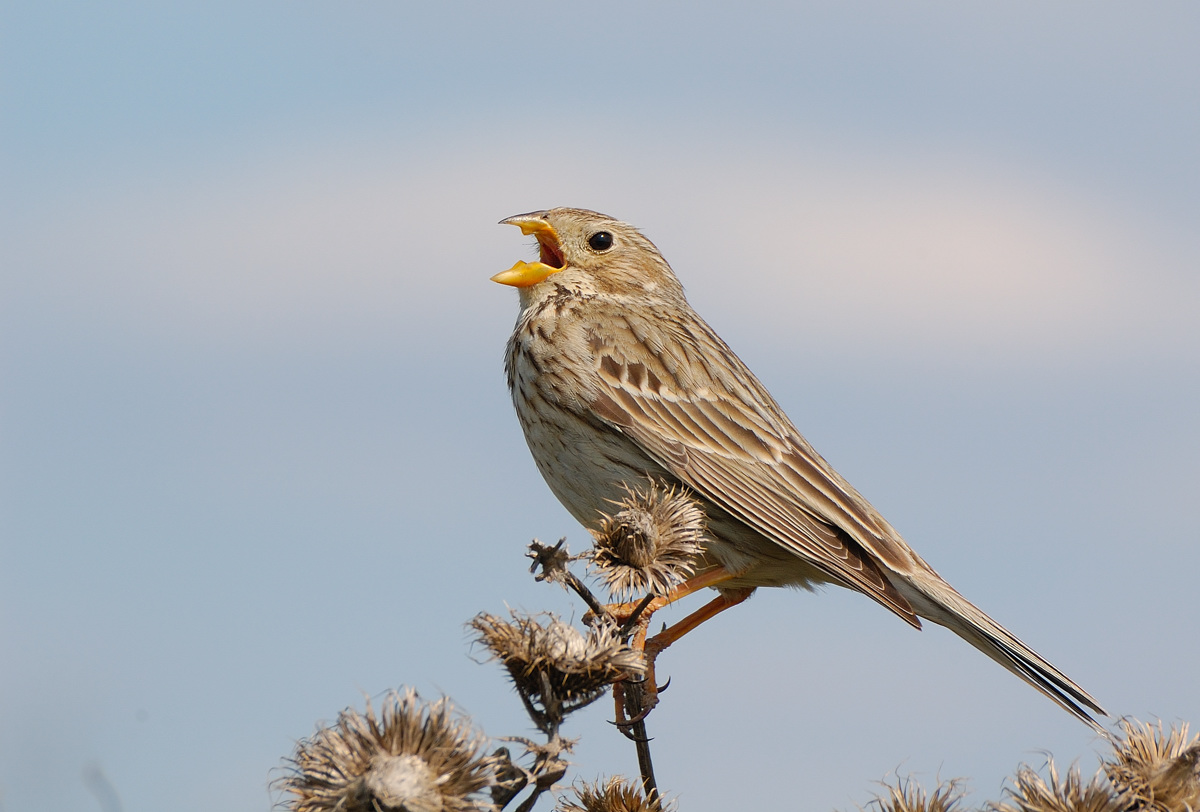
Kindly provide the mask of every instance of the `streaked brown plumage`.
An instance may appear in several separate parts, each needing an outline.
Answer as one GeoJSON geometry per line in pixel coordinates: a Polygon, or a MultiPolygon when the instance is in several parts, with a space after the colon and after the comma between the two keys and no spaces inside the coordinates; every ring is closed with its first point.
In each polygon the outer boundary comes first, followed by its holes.
{"type": "Polygon", "coordinates": [[[719,585],[723,591],[763,586],[836,584],[864,593],[919,629],[921,617],[947,627],[1098,730],[1088,710],[1105,713],[1085,691],[959,594],[911,549],[893,527],[807,443],[756,377],[689,306],[679,282],[654,245],[630,225],[588,210],[560,208],[507,218],[540,241],[540,262],[518,264],[492,279],[519,287],[521,313],[507,348],[506,369],[516,411],[536,464],[554,493],[578,521],[595,529],[602,513],[630,487],[647,487],[653,482],[685,485],[703,503],[712,539],[707,548],[708,564],[733,574],[719,585]]]}

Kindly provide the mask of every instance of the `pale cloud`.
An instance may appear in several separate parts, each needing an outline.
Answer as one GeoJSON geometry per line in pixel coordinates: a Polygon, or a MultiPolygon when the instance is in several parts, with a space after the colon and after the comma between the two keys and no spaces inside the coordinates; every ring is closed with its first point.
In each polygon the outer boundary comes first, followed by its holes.
{"type": "Polygon", "coordinates": [[[805,180],[793,189],[774,182],[758,193],[755,205],[726,212],[725,231],[749,235],[735,247],[722,246],[721,267],[739,269],[729,276],[712,270],[722,303],[802,335],[827,336],[841,345],[867,346],[884,339],[912,347],[957,352],[1072,354],[1112,342],[1165,340],[1182,330],[1195,335],[1190,314],[1200,302],[1200,288],[1184,269],[1195,264],[1195,250],[1180,234],[1162,238],[1153,225],[1101,206],[1038,177],[1010,177],[991,167],[909,167],[900,155],[892,165],[877,161],[863,168],[829,170],[800,166],[785,174],[805,180]],[[745,285],[753,296],[737,295],[745,285]]]}
{"type": "Polygon", "coordinates": [[[35,216],[9,249],[27,272],[22,289],[56,310],[138,326],[146,331],[244,339],[266,331],[279,335],[338,320],[385,323],[396,331],[420,330],[459,301],[471,316],[504,300],[485,279],[526,252],[516,233],[493,224],[503,215],[564,203],[593,207],[634,222],[658,242],[696,300],[713,320],[751,319],[755,329],[788,341],[824,341],[823,351],[860,352],[880,344],[936,354],[1071,355],[1109,345],[1196,340],[1191,314],[1200,302],[1192,240],[1051,179],[971,161],[935,163],[901,152],[875,152],[816,142],[750,155],[722,153],[719,143],[656,156],[653,148],[615,160],[623,145],[542,153],[535,165],[516,146],[398,145],[355,143],[354,158],[345,158],[346,144],[300,149],[253,164],[219,165],[165,179],[135,179],[59,205],[55,217],[35,216]]]}

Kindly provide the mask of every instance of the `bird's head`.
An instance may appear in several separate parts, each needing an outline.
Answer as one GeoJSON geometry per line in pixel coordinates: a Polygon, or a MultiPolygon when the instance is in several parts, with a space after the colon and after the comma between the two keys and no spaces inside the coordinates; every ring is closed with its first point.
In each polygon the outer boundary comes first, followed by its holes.
{"type": "Polygon", "coordinates": [[[537,298],[537,286],[547,283],[547,290],[562,285],[590,293],[658,295],[671,298],[682,295],[682,289],[670,268],[655,246],[631,225],[593,211],[570,208],[556,208],[508,217],[500,223],[519,226],[524,234],[536,236],[539,248],[539,260],[534,262],[517,261],[511,268],[492,277],[493,281],[522,289],[522,298],[537,298]]]}

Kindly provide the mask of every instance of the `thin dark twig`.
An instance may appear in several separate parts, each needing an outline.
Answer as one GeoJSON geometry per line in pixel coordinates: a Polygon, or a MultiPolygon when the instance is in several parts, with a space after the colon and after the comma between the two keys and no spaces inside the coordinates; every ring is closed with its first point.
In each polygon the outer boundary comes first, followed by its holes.
{"type": "Polygon", "coordinates": [[[659,794],[654,773],[649,744],[651,740],[647,734],[645,721],[644,719],[635,723],[633,732],[637,737],[635,743],[642,780],[642,786],[648,800],[652,801],[657,798],[659,794]]]}
{"type": "Polygon", "coordinates": [[[654,599],[654,595],[651,593],[645,596],[639,603],[621,628],[622,634],[628,634],[637,624],[640,618],[643,613],[654,599]]]}
{"type": "Polygon", "coordinates": [[[559,729],[563,719],[562,704],[557,694],[550,683],[549,675],[544,671],[538,673],[539,680],[542,685],[542,702],[549,729],[542,729],[552,741],[557,739],[559,735],[559,729]]]}
{"type": "Polygon", "coordinates": [[[565,576],[568,584],[585,602],[593,613],[598,617],[606,616],[609,614],[606,607],[601,603],[587,586],[573,573],[568,571],[565,576]]]}
{"type": "Polygon", "coordinates": [[[547,580],[557,582],[568,587],[581,597],[595,615],[599,617],[609,615],[604,605],[584,583],[580,578],[570,571],[569,564],[573,560],[564,548],[566,540],[565,536],[551,548],[535,540],[530,544],[527,556],[532,559],[531,572],[542,571],[536,577],[538,581],[547,580]]]}
{"type": "Polygon", "coordinates": [[[530,812],[533,808],[539,798],[546,790],[540,786],[535,785],[531,794],[516,808],[515,812],[530,812]]]}
{"type": "MultiPolygon", "coordinates": [[[[643,703],[644,694],[642,681],[625,681],[624,686],[624,696],[626,709],[634,720],[629,726],[627,737],[634,741],[637,754],[643,789],[648,800],[654,801],[659,795],[649,745],[651,740],[647,733],[643,703]]],[[[626,725],[622,725],[623,731],[626,725]]]]}

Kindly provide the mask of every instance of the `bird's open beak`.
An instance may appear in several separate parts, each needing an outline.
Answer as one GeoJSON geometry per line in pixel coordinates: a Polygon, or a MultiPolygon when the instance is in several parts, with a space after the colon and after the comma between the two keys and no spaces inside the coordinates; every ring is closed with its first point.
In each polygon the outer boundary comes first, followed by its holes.
{"type": "Polygon", "coordinates": [[[527,287],[541,282],[552,274],[562,270],[566,265],[558,236],[554,228],[538,212],[514,216],[503,220],[501,224],[517,225],[524,235],[534,235],[538,240],[540,252],[540,261],[531,263],[518,261],[509,269],[491,277],[492,281],[517,287],[527,287]]]}

